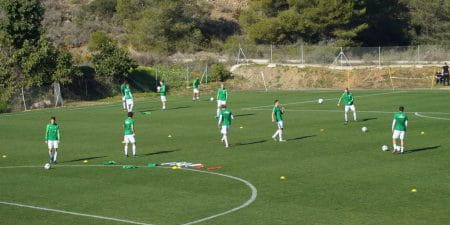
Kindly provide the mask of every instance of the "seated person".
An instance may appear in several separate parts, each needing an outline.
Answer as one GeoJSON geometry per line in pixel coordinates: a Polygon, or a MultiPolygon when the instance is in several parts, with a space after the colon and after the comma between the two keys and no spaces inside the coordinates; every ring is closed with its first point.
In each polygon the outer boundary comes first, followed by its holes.
{"type": "Polygon", "coordinates": [[[437,72],[436,72],[435,76],[436,84],[442,84],[443,82],[443,77],[441,72],[439,71],[437,72]]]}

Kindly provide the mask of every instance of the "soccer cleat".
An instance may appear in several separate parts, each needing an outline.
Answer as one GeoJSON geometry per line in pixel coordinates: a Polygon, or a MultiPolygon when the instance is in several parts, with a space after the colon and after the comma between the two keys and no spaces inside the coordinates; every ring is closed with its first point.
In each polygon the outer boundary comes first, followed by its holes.
{"type": "Polygon", "coordinates": [[[286,140],[279,140],[279,142],[286,142],[286,140]]]}
{"type": "Polygon", "coordinates": [[[275,141],[279,141],[275,138],[277,137],[273,137],[271,138],[275,141]]]}
{"type": "Polygon", "coordinates": [[[124,156],[128,158],[130,156],[127,154],[124,156]]]}
{"type": "Polygon", "coordinates": [[[53,161],[53,164],[57,164],[57,161],[53,161]]]}

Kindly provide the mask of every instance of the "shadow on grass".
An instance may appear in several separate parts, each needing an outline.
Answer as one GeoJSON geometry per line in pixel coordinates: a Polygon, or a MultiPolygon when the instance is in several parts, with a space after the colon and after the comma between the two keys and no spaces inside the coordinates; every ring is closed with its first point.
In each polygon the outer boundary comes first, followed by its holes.
{"type": "Polygon", "coordinates": [[[242,114],[234,115],[234,117],[243,117],[256,115],[252,113],[247,113],[249,114],[242,114]]]}
{"type": "Polygon", "coordinates": [[[259,144],[267,142],[267,140],[259,140],[261,141],[257,141],[242,143],[237,143],[233,146],[243,146],[250,145],[259,144]]]}
{"type": "Polygon", "coordinates": [[[419,148],[413,149],[406,151],[409,153],[413,153],[423,151],[425,151],[437,149],[441,147],[441,145],[436,145],[438,146],[434,146],[419,148]]]}
{"type": "Polygon", "coordinates": [[[150,156],[164,154],[172,153],[174,152],[181,151],[181,149],[176,149],[172,150],[167,150],[155,152],[143,154],[142,153],[141,157],[150,156]]]}
{"type": "Polygon", "coordinates": [[[86,160],[90,160],[104,158],[108,156],[96,156],[94,157],[89,157],[76,159],[60,162],[62,163],[77,162],[86,160]]]}
{"type": "Polygon", "coordinates": [[[317,136],[318,135],[307,135],[309,136],[305,136],[293,138],[287,139],[287,141],[295,141],[309,138],[317,136]]]}
{"type": "Polygon", "coordinates": [[[191,106],[178,106],[180,107],[168,108],[165,110],[175,110],[182,109],[191,108],[191,106]]]}
{"type": "Polygon", "coordinates": [[[376,117],[372,118],[366,118],[361,120],[361,122],[367,122],[365,121],[375,120],[379,118],[374,118],[376,117]]]}

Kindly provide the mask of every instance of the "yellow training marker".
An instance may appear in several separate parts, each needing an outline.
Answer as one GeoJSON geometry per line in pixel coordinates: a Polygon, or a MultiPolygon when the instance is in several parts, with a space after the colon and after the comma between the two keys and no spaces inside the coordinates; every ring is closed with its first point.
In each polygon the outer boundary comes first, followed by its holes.
{"type": "Polygon", "coordinates": [[[280,179],[281,180],[285,180],[287,178],[285,176],[281,176],[280,179]]]}
{"type": "Polygon", "coordinates": [[[416,193],[417,191],[418,190],[414,188],[412,189],[411,190],[412,193],[416,193]]]}
{"type": "Polygon", "coordinates": [[[88,163],[88,160],[84,160],[83,163],[86,163],[84,164],[88,163]]]}

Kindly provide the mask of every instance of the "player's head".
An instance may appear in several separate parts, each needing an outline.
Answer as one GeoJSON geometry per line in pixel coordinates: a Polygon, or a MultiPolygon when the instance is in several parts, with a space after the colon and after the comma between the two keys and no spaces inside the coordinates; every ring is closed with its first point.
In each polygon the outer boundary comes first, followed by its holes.
{"type": "Polygon", "coordinates": [[[126,87],[129,88],[130,86],[128,82],[125,82],[126,87]]]}
{"type": "Polygon", "coordinates": [[[160,85],[163,85],[164,84],[164,80],[160,80],[160,85]]]}
{"type": "Polygon", "coordinates": [[[132,118],[134,114],[133,112],[128,112],[127,116],[128,114],[128,117],[132,118]]]}
{"type": "Polygon", "coordinates": [[[346,88],[343,90],[347,93],[350,91],[348,90],[350,89],[346,88]]]}
{"type": "Polygon", "coordinates": [[[404,112],[404,106],[400,106],[399,109],[399,111],[404,112]]]}
{"type": "Polygon", "coordinates": [[[220,85],[221,88],[224,88],[225,86],[226,85],[222,82],[220,85]]]}
{"type": "Polygon", "coordinates": [[[448,65],[446,61],[444,64],[446,67],[448,65]]]}
{"type": "Polygon", "coordinates": [[[274,105],[278,106],[280,104],[279,100],[274,100],[274,105]]]}
{"type": "Polygon", "coordinates": [[[50,118],[50,120],[52,124],[56,124],[56,116],[55,118],[54,116],[50,118]]]}

